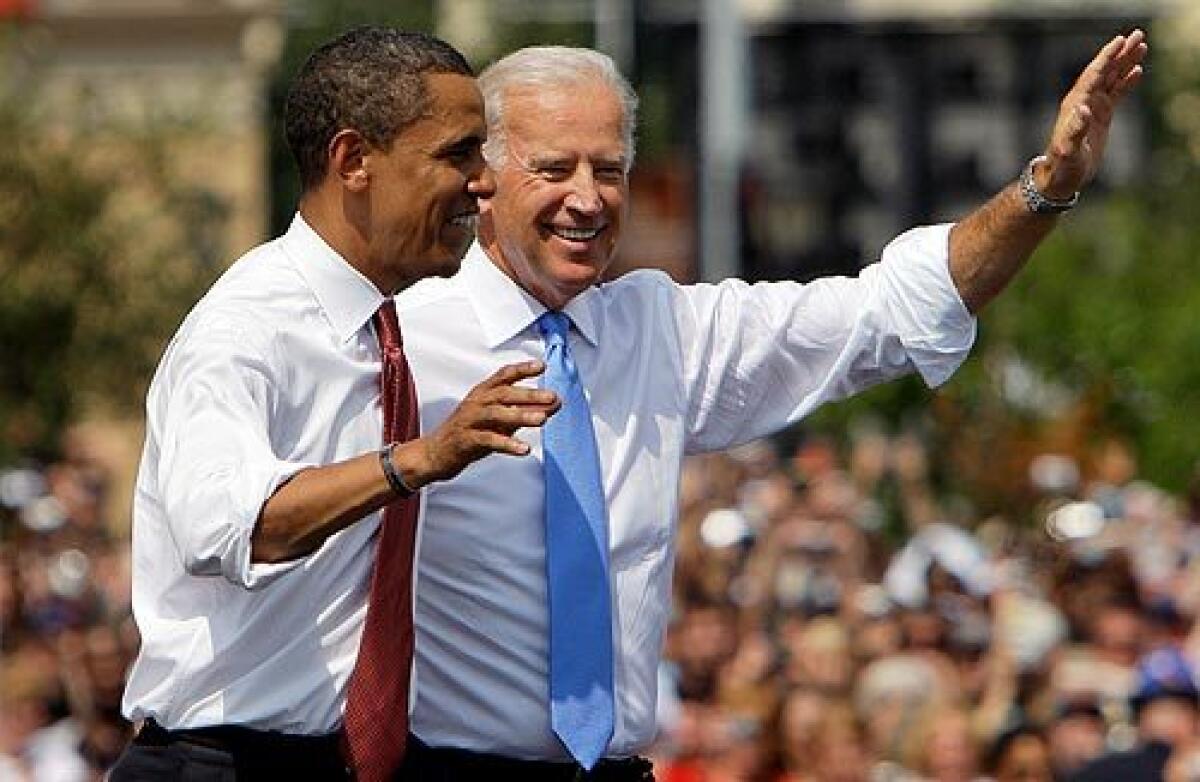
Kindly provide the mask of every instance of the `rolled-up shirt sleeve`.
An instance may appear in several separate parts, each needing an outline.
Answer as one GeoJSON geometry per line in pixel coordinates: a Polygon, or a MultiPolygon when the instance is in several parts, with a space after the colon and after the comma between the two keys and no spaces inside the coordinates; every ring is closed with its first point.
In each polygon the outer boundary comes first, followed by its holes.
{"type": "Polygon", "coordinates": [[[161,409],[159,489],[170,534],[188,573],[198,576],[221,576],[249,590],[262,587],[298,566],[303,558],[275,564],[251,562],[251,537],[264,504],[277,488],[299,471],[315,465],[278,458],[270,441],[270,412],[276,401],[277,379],[263,351],[244,332],[228,324],[213,328],[210,322],[189,330],[171,348],[161,380],[160,397],[151,401],[161,409]]]}
{"type": "Polygon", "coordinates": [[[916,370],[930,387],[944,383],[964,361],[974,341],[977,326],[950,277],[948,262],[949,224],[912,229],[889,243],[879,262],[864,268],[857,278],[829,277],[806,284],[786,282],[753,284],[731,279],[714,285],[679,286],[675,306],[688,411],[689,451],[720,449],[769,434],[804,417],[820,405],[916,370]]]}
{"type": "Polygon", "coordinates": [[[950,223],[911,229],[889,244],[878,267],[880,272],[881,298],[888,306],[889,329],[898,336],[909,358],[928,386],[936,387],[947,381],[965,360],[976,338],[976,321],[967,308],[949,273],[949,241],[950,223]]]}

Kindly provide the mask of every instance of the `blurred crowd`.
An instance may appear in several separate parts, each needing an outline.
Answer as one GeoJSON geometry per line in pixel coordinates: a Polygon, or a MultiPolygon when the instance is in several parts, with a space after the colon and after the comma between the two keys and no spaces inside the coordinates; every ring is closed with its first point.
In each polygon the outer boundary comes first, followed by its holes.
{"type": "Polygon", "coordinates": [[[23,464],[0,469],[0,781],[75,782],[100,779],[123,748],[130,729],[119,713],[125,673],[139,643],[130,608],[130,555],[128,537],[115,535],[106,514],[110,477],[89,452],[85,438],[71,436],[63,443],[63,459],[50,465],[23,464]]]}
{"type": "Polygon", "coordinates": [[[1033,460],[1028,476],[1037,506],[1010,517],[978,517],[970,502],[938,488],[947,482],[933,474],[928,446],[918,437],[864,429],[840,442],[813,436],[786,450],[762,441],[730,453],[696,458],[687,465],[676,567],[675,612],[660,680],[660,740],[654,751],[659,782],[879,782],[996,780],[1000,782],[1200,780],[1200,715],[1195,673],[1200,641],[1191,634],[1200,596],[1200,495],[1180,499],[1138,479],[1135,457],[1121,442],[1111,441],[1084,465],[1064,455],[1044,454],[1033,460]]]}
{"type": "MultiPolygon", "coordinates": [[[[794,444],[761,441],[725,454],[694,457],[685,468],[672,623],[660,678],[660,738],[651,751],[660,782],[858,782],[1200,781],[1200,699],[1195,676],[1200,650],[1192,621],[1200,607],[1200,496],[1174,497],[1138,478],[1135,457],[1117,442],[1086,465],[1054,453],[1035,458],[1028,478],[1039,499],[1033,512],[983,518],[945,489],[921,437],[863,429],[841,440],[809,436],[794,444]]],[[[128,525],[106,518],[111,479],[81,440],[68,439],[58,463],[10,465],[0,470],[0,782],[100,780],[123,746],[130,729],[119,713],[124,673],[138,646],[130,598],[128,525]]]]}

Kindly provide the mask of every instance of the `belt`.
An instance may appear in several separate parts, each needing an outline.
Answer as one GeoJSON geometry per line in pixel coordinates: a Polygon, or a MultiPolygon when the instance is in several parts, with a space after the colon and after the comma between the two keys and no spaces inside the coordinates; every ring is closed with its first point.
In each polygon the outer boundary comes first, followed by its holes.
{"type": "Polygon", "coordinates": [[[405,782],[426,782],[430,780],[465,782],[469,780],[521,780],[525,782],[653,782],[652,765],[650,761],[640,757],[601,760],[591,772],[585,771],[578,763],[526,760],[485,753],[479,753],[455,748],[431,747],[410,733],[404,762],[399,777],[405,782]]]}
{"type": "Polygon", "coordinates": [[[238,770],[256,774],[267,772],[274,774],[295,772],[313,774],[318,778],[350,778],[340,747],[340,733],[310,736],[258,730],[242,726],[229,725],[173,730],[165,729],[151,718],[145,721],[133,740],[134,745],[149,747],[167,747],[178,744],[204,747],[229,754],[233,764],[238,770]]]}

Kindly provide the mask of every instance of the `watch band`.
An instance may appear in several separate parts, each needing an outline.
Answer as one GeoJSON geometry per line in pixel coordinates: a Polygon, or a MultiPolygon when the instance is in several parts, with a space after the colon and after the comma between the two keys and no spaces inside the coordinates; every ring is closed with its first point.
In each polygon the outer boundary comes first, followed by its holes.
{"type": "Polygon", "coordinates": [[[1033,172],[1036,165],[1047,160],[1044,155],[1038,155],[1031,159],[1024,169],[1019,179],[1019,190],[1028,210],[1035,214],[1058,214],[1072,209],[1078,202],[1080,193],[1076,191],[1070,198],[1063,200],[1052,199],[1046,196],[1038,190],[1033,178],[1033,172]]]}

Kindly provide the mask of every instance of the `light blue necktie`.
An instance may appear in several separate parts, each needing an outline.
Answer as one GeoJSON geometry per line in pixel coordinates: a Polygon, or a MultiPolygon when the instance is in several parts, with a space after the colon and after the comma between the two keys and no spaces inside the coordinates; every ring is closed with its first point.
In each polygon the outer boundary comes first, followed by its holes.
{"type": "Polygon", "coordinates": [[[569,317],[560,312],[548,311],[539,318],[538,327],[546,345],[546,367],[540,385],[557,393],[563,406],[543,426],[546,549],[550,624],[550,684],[552,728],[582,767],[591,770],[606,749],[614,730],[612,628],[609,586],[607,521],[599,460],[589,406],[568,346],[569,317]]]}

